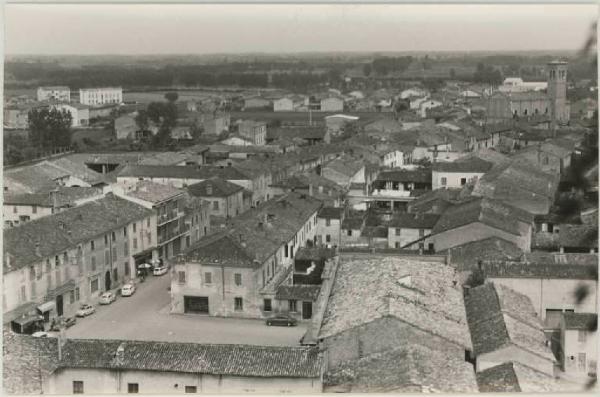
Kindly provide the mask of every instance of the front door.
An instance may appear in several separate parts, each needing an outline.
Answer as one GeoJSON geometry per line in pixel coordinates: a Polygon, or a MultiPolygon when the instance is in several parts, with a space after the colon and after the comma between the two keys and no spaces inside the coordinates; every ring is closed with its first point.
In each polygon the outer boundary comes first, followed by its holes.
{"type": "Polygon", "coordinates": [[[312,302],[308,302],[304,301],[302,304],[302,319],[311,319],[312,317],[312,302]]]}
{"type": "Polygon", "coordinates": [[[110,271],[106,271],[105,278],[105,291],[109,291],[111,288],[111,275],[110,271]]]}
{"type": "Polygon", "coordinates": [[[188,313],[209,314],[209,297],[188,296],[184,296],[184,313],[188,313]]]}
{"type": "Polygon", "coordinates": [[[58,295],[56,298],[56,307],[58,317],[63,315],[63,297],[62,295],[58,295]]]}

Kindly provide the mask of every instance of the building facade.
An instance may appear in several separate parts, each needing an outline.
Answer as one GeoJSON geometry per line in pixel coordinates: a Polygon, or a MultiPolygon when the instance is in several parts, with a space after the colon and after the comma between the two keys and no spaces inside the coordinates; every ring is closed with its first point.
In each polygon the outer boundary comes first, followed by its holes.
{"type": "Polygon", "coordinates": [[[110,104],[119,104],[123,102],[122,87],[103,87],[101,88],[94,88],[80,89],[79,94],[79,99],[80,103],[85,105],[92,106],[110,104]]]}
{"type": "Polygon", "coordinates": [[[37,92],[37,101],[48,101],[53,100],[61,102],[70,102],[70,88],[66,86],[48,86],[44,87],[38,87],[37,92]]]}

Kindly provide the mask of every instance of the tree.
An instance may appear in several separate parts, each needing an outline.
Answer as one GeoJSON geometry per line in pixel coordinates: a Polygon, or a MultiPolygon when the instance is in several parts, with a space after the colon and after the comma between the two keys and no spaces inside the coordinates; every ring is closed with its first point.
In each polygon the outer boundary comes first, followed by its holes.
{"type": "Polygon", "coordinates": [[[167,92],[164,96],[165,98],[168,102],[173,103],[177,101],[178,99],[178,93],[176,92],[167,92]]]}
{"type": "Polygon", "coordinates": [[[147,109],[147,113],[148,117],[153,123],[158,124],[161,122],[161,118],[163,113],[164,103],[160,102],[152,102],[148,105],[147,109]]]}
{"type": "Polygon", "coordinates": [[[363,67],[363,74],[367,77],[371,76],[372,68],[371,64],[365,64],[363,67]]]}
{"type": "Polygon", "coordinates": [[[70,113],[65,110],[61,111],[55,108],[44,108],[40,109],[33,109],[28,113],[29,134],[29,138],[32,145],[41,149],[50,149],[67,146],[71,145],[71,129],[72,117],[70,113]]]}
{"type": "Polygon", "coordinates": [[[136,116],[135,117],[135,121],[137,126],[140,131],[147,131],[149,126],[149,121],[148,112],[145,110],[140,110],[136,116]]]}

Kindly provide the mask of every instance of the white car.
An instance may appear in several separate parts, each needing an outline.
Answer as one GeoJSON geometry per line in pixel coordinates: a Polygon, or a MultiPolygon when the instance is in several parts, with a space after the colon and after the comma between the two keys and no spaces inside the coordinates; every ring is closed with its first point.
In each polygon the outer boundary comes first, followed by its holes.
{"type": "Polygon", "coordinates": [[[135,292],[136,289],[134,285],[130,283],[126,284],[121,288],[121,296],[127,297],[128,296],[132,296],[135,292]]]}
{"type": "Polygon", "coordinates": [[[79,310],[77,310],[76,315],[78,317],[85,317],[90,315],[94,313],[95,312],[95,308],[91,305],[87,304],[82,304],[79,310]]]}
{"type": "Polygon", "coordinates": [[[160,276],[165,274],[168,272],[168,268],[164,266],[158,266],[153,269],[153,275],[156,276],[160,276]]]}
{"type": "Polygon", "coordinates": [[[37,331],[32,334],[33,337],[42,337],[44,338],[52,336],[47,332],[43,331],[37,331]]]}
{"type": "Polygon", "coordinates": [[[111,292],[105,292],[100,296],[99,303],[102,305],[108,305],[116,300],[116,295],[111,292]]]}

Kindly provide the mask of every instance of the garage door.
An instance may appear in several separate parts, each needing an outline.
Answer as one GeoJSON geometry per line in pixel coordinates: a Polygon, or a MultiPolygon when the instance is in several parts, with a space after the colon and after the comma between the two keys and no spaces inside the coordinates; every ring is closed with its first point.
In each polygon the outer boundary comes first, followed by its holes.
{"type": "Polygon", "coordinates": [[[192,313],[209,314],[209,301],[208,297],[184,296],[184,313],[192,313]]]}

